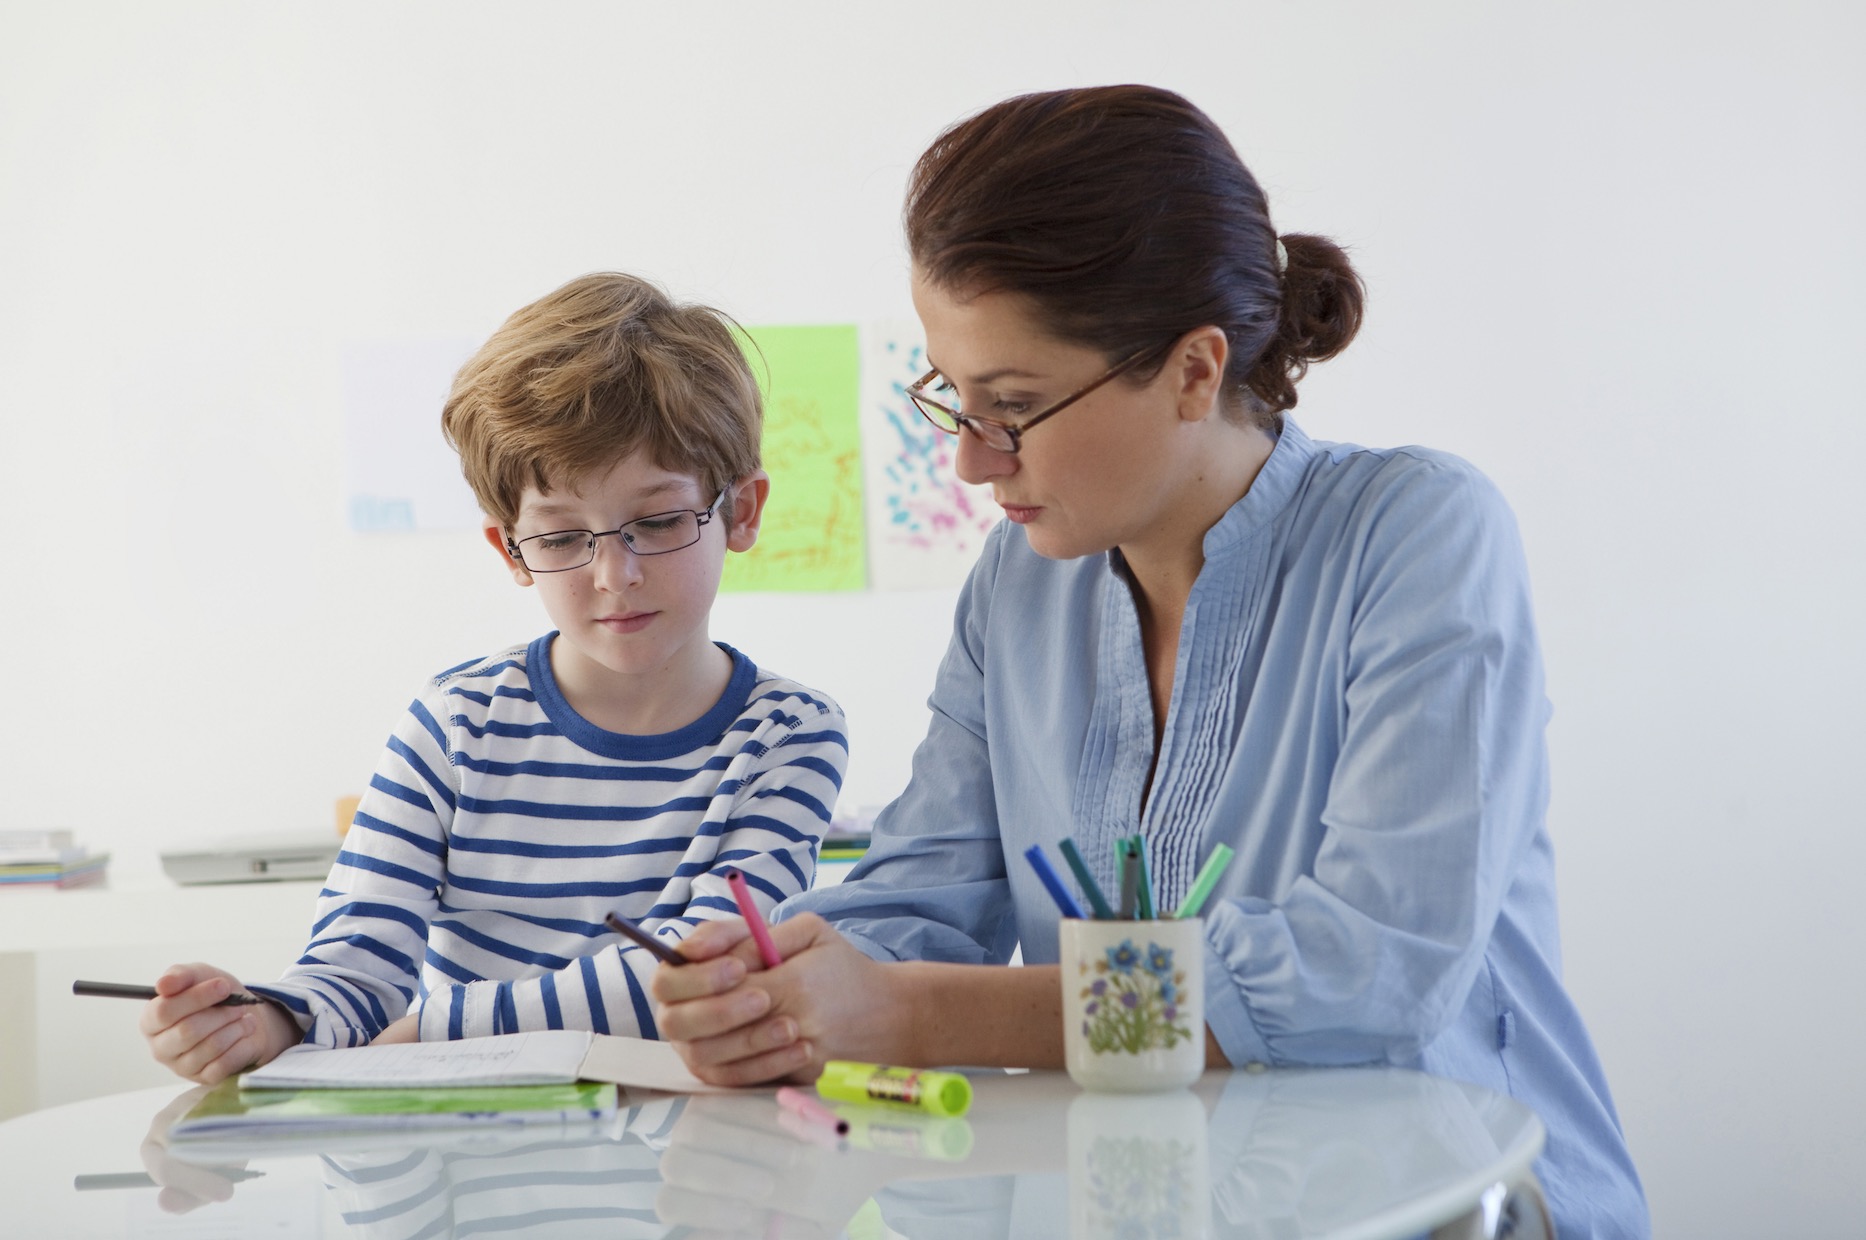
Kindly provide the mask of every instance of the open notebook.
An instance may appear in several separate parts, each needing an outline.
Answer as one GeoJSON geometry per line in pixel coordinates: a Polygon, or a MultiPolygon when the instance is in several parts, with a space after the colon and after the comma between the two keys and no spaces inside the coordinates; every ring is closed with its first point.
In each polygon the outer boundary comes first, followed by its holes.
{"type": "Polygon", "coordinates": [[[733,1091],[708,1085],[691,1074],[668,1043],[570,1030],[510,1034],[442,1042],[407,1043],[333,1050],[310,1046],[296,1046],[262,1067],[239,1078],[242,1090],[289,1089],[388,1089],[539,1085],[591,1081],[678,1093],[720,1093],[733,1091]]]}

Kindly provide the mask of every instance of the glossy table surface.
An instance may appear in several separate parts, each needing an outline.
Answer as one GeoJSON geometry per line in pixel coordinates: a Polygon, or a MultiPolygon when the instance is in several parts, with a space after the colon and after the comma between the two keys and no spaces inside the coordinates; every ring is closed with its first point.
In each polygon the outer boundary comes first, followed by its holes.
{"type": "Polygon", "coordinates": [[[196,1091],[163,1087],[56,1107],[0,1123],[0,1234],[14,1236],[422,1237],[484,1235],[644,1237],[1118,1237],[1408,1237],[1465,1214],[1491,1185],[1523,1176],[1543,1144],[1542,1124],[1521,1104],[1482,1089],[1397,1069],[1208,1072],[1190,1091],[1145,1096],[1085,1095],[1062,1073],[975,1075],[975,1099],[967,1118],[938,1120],[890,1110],[862,1109],[847,1140],[796,1121],[766,1092],[690,1097],[627,1093],[615,1121],[599,1126],[508,1129],[437,1138],[402,1135],[295,1145],[255,1142],[229,1149],[168,1144],[167,1125],[191,1104],[196,1091]]]}

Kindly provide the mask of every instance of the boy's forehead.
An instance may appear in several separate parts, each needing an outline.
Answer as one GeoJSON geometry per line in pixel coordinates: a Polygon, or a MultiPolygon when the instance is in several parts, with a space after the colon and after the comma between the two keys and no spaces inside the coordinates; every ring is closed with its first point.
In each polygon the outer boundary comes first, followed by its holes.
{"type": "Polygon", "coordinates": [[[701,483],[694,474],[664,468],[629,457],[605,469],[592,470],[568,477],[550,476],[546,488],[528,483],[520,499],[520,512],[546,515],[594,506],[688,500],[700,489],[701,483]]]}

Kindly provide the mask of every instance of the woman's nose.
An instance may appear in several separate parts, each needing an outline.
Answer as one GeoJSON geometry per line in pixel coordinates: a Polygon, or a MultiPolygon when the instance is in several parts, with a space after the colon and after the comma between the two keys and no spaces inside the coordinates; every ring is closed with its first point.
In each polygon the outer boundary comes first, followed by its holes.
{"type": "Polygon", "coordinates": [[[955,471],[962,480],[972,485],[980,485],[996,477],[1014,473],[1018,466],[1017,455],[990,447],[968,428],[962,428],[958,437],[959,441],[955,455],[955,471]]]}

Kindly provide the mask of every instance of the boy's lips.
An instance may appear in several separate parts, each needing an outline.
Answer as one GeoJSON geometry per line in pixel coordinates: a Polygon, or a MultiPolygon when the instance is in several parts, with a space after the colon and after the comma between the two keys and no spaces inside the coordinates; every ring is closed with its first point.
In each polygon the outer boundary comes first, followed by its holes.
{"type": "Polygon", "coordinates": [[[659,613],[650,612],[631,612],[597,618],[597,623],[613,632],[620,633],[632,633],[644,627],[659,613]]]}

